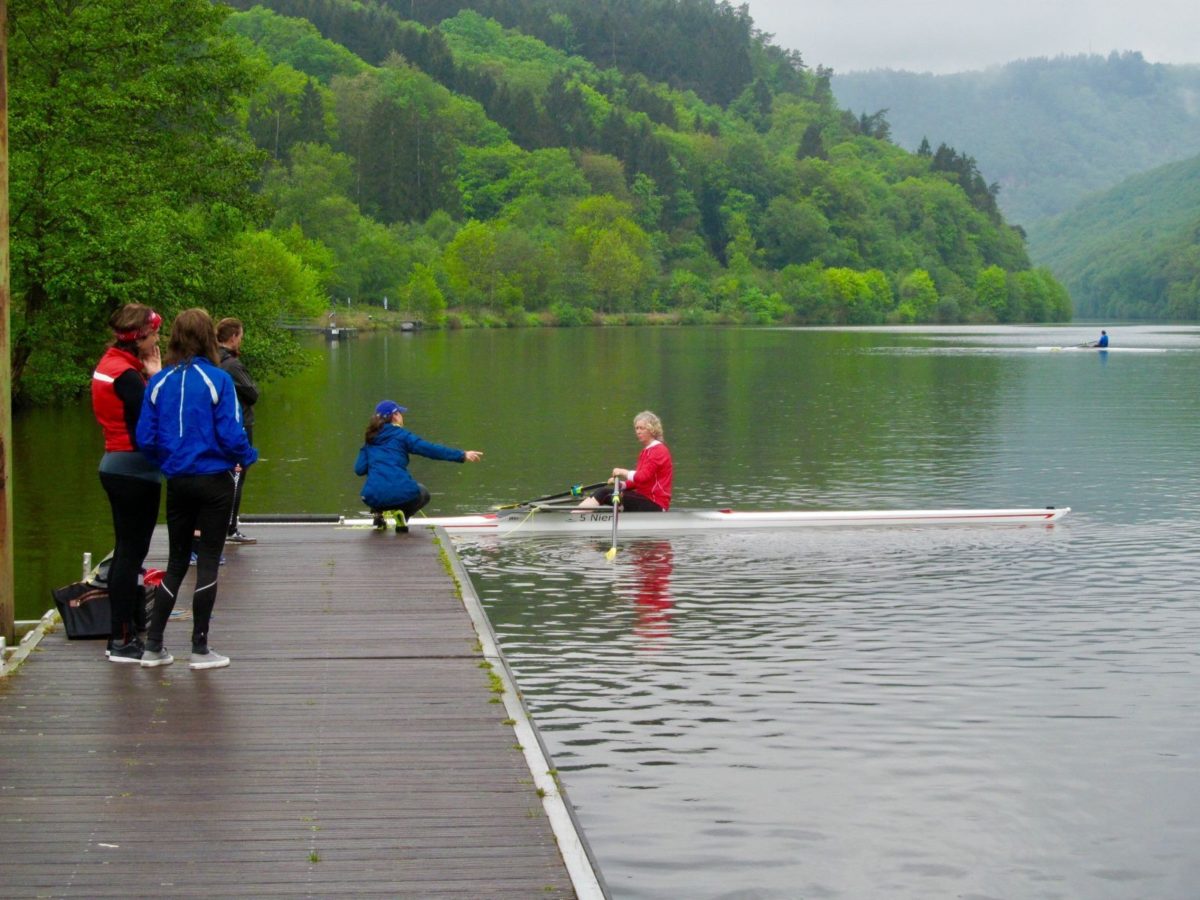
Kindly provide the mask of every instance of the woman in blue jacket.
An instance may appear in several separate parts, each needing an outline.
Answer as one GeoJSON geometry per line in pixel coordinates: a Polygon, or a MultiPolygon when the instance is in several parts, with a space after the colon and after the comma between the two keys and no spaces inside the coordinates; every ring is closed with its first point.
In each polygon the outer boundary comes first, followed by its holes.
{"type": "Polygon", "coordinates": [[[390,400],[384,400],[378,404],[365,432],[364,442],[355,464],[355,474],[367,477],[361,497],[372,510],[375,528],[386,528],[383,510],[399,510],[395,526],[398,532],[408,532],[407,519],[428,504],[431,498],[427,489],[416,481],[408,471],[410,453],[437,460],[456,462],[479,462],[483,455],[480,451],[454,449],[427,441],[404,428],[403,415],[408,409],[390,400]]]}
{"type": "Polygon", "coordinates": [[[143,453],[157,463],[167,480],[166,514],[169,543],[169,559],[166,573],[156,595],[140,665],[147,667],[169,665],[174,659],[163,647],[164,630],[185,576],[188,572],[194,533],[199,530],[193,609],[191,669],[227,667],[229,659],[208,647],[208,630],[217,592],[218,567],[232,508],[235,466],[249,467],[259,457],[246,436],[233,378],[220,368],[214,323],[206,310],[195,308],[180,312],[172,324],[165,367],[148,383],[137,428],[137,442],[143,453]]]}

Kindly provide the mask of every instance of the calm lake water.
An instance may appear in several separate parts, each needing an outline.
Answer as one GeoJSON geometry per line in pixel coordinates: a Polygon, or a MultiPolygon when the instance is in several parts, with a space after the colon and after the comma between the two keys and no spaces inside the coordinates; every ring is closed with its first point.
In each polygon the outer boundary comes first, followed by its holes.
{"type": "MultiPolygon", "coordinates": [[[[1093,337],[1098,327],[969,329],[805,330],[627,329],[391,335],[314,348],[320,362],[299,377],[266,385],[255,432],[264,460],[249,476],[245,512],[355,512],[362,509],[352,465],[372,405],[387,396],[409,406],[408,425],[427,438],[487,452],[483,465],[414,464],[440,513],[462,512],[595,480],[637,457],[630,419],[644,407],[661,414],[676,461],[676,505],[774,509],[924,508],[962,506],[1072,506],[1073,512],[1057,527],[862,528],[630,538],[610,564],[605,541],[471,539],[458,544],[615,896],[637,898],[1195,898],[1200,880],[1200,654],[1200,472],[1200,329],[1161,327],[1112,328],[1114,346],[1167,349],[1165,353],[1038,352],[1093,337]]],[[[30,617],[48,607],[48,588],[76,578],[80,551],[106,552],[108,509],[94,473],[101,443],[86,405],[25,415],[15,421],[18,613],[30,617]]]]}

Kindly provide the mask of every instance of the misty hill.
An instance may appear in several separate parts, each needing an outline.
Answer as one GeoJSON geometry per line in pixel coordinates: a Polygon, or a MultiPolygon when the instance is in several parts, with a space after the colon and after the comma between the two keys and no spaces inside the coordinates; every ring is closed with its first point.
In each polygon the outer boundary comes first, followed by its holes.
{"type": "Polygon", "coordinates": [[[1200,317],[1200,156],[1134,176],[1104,193],[1090,197],[1067,215],[1035,225],[1030,231],[1030,246],[1067,286],[1075,302],[1077,315],[1090,317],[1194,320],[1200,317]]]}
{"type": "Polygon", "coordinates": [[[1085,196],[1113,186],[1128,176],[1200,153],[1200,66],[1151,65],[1137,52],[1119,54],[1027,59],[984,71],[941,75],[882,70],[834,75],[832,85],[839,102],[853,111],[872,113],[885,108],[893,139],[905,148],[916,149],[925,137],[934,146],[944,141],[973,157],[986,180],[999,184],[998,203],[1010,220],[1027,228],[1041,219],[1064,213],[1085,196]]]}

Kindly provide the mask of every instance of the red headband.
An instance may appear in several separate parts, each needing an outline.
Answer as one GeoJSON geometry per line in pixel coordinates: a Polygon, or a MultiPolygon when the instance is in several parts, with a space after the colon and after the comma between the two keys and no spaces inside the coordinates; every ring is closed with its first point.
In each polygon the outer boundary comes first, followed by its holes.
{"type": "Polygon", "coordinates": [[[160,329],[162,322],[162,318],[157,312],[150,310],[148,321],[143,328],[120,331],[115,331],[115,335],[118,341],[125,342],[131,342],[139,340],[160,329]]]}

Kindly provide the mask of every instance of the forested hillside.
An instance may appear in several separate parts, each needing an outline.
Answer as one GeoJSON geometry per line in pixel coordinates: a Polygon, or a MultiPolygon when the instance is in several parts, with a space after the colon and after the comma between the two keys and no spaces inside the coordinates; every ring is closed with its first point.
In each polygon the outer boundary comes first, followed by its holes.
{"type": "Polygon", "coordinates": [[[1078,314],[1091,317],[1194,321],[1200,318],[1200,156],[1134,176],[1106,193],[1089,198],[1066,216],[1040,224],[1030,233],[1043,258],[1067,285],[1075,302],[1078,314]]]}
{"type": "Polygon", "coordinates": [[[1045,269],[1031,269],[1020,232],[1004,222],[974,160],[945,144],[913,155],[890,143],[885,118],[837,109],[826,70],[809,71],[798,53],[775,48],[740,7],[703,0],[481,0],[470,2],[280,0],[235,11],[200,0],[99,0],[83,5],[17,0],[10,4],[14,339],[14,379],[22,398],[45,398],[84,387],[111,308],[129,299],[149,302],[168,314],[194,304],[246,319],[260,371],[287,365],[289,344],[273,325],[283,315],[314,315],[331,302],[399,306],[431,325],[567,325],[668,315],[682,321],[834,323],[1061,320],[1071,316],[1068,295],[1045,269]]]}
{"type": "Polygon", "coordinates": [[[831,82],[839,102],[853,111],[874,113],[884,108],[893,138],[902,146],[915,150],[924,140],[949,143],[973,157],[987,181],[999,185],[999,204],[1011,222],[1029,228],[1042,219],[1066,212],[1086,196],[1112,187],[1128,176],[1200,153],[1200,66],[1151,65],[1137,52],[1118,54],[1023,60],[985,71],[940,75],[883,70],[837,74],[831,82]]]}

